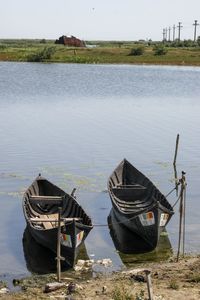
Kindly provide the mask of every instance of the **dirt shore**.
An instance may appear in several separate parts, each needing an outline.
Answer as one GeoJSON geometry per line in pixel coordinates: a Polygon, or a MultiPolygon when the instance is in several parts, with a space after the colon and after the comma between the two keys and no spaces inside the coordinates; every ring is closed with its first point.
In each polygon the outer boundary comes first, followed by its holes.
{"type": "Polygon", "coordinates": [[[22,291],[13,293],[9,292],[5,294],[0,294],[0,299],[16,300],[27,299],[68,299],[73,300],[86,299],[91,300],[95,299],[100,300],[108,299],[119,300],[145,300],[149,299],[148,296],[146,277],[144,270],[151,270],[151,278],[154,300],[179,300],[184,298],[188,300],[200,300],[200,255],[193,257],[187,257],[180,259],[178,263],[172,258],[169,262],[153,263],[146,263],[131,269],[107,275],[99,275],[93,279],[88,279],[88,271],[83,270],[74,272],[74,276],[67,277],[67,273],[62,273],[62,280],[63,286],[55,291],[44,293],[45,284],[57,281],[55,274],[44,276],[34,276],[20,280],[19,285],[22,291]]]}

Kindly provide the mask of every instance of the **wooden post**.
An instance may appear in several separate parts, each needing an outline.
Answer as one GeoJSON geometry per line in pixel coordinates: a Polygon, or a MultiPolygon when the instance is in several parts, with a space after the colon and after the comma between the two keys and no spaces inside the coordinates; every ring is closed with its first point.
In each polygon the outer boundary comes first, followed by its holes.
{"type": "Polygon", "coordinates": [[[176,164],[174,164],[174,173],[175,183],[176,195],[178,198],[178,189],[179,183],[177,173],[176,164]]]}
{"type": "Polygon", "coordinates": [[[183,201],[183,258],[185,254],[185,220],[186,204],[186,184],[187,186],[186,180],[184,175],[184,186],[183,201]]]}
{"type": "Polygon", "coordinates": [[[178,150],[179,140],[179,134],[177,134],[176,143],[175,153],[174,158],[173,164],[175,165],[176,163],[177,154],[178,150]]]}
{"type": "Polygon", "coordinates": [[[56,257],[57,261],[57,281],[60,282],[61,280],[61,261],[60,263],[61,257],[60,253],[61,245],[61,240],[60,242],[61,238],[61,207],[59,207],[58,210],[58,226],[57,243],[57,259],[56,257]]]}
{"type": "Polygon", "coordinates": [[[173,164],[174,168],[175,183],[176,191],[177,197],[178,195],[178,180],[176,166],[176,160],[178,151],[179,139],[179,134],[177,134],[176,143],[174,158],[173,164]]]}
{"type": "MultiPolygon", "coordinates": [[[[184,232],[185,230],[184,218],[185,213],[184,194],[185,188],[186,186],[185,173],[186,172],[182,171],[182,177],[180,181],[181,185],[180,198],[180,206],[179,211],[180,215],[179,224],[179,233],[178,246],[177,257],[177,261],[178,263],[180,252],[181,241],[182,235],[182,228],[184,232]]],[[[183,243],[185,242],[185,236],[183,239],[183,243]]],[[[184,245],[183,244],[183,249],[184,249],[184,245]]]]}
{"type": "Polygon", "coordinates": [[[75,194],[76,188],[73,188],[72,193],[71,191],[71,196],[74,198],[76,198],[75,194]]]}
{"type": "Polygon", "coordinates": [[[148,294],[149,300],[153,300],[153,292],[151,278],[151,271],[147,270],[144,271],[146,275],[147,284],[148,294]]]}

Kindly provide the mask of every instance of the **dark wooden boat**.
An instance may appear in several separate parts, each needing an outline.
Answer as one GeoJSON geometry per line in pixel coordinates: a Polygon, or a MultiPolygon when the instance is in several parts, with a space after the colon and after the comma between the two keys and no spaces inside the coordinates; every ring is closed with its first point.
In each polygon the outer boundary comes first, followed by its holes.
{"type": "MultiPolygon", "coordinates": [[[[55,253],[53,252],[49,249],[36,242],[35,238],[31,235],[27,226],[26,227],[24,231],[22,242],[23,246],[24,256],[26,263],[27,268],[31,273],[44,274],[53,273],[57,271],[57,261],[55,258],[55,253]]],[[[77,259],[88,260],[88,255],[86,250],[85,243],[82,243],[80,247],[79,252],[77,259]]],[[[62,271],[66,271],[70,268],[69,264],[66,263],[66,261],[61,261],[61,265],[62,271]]]]}
{"type": "Polygon", "coordinates": [[[34,238],[38,243],[56,253],[57,249],[58,221],[58,208],[61,207],[61,257],[63,257],[69,266],[73,267],[75,263],[80,247],[93,227],[91,219],[77,202],[74,196],[68,194],[64,191],[44,178],[39,175],[32,184],[26,191],[23,198],[23,210],[29,231],[34,238]]]}
{"type": "Polygon", "coordinates": [[[172,247],[167,234],[166,230],[163,230],[158,243],[157,248],[152,251],[151,245],[147,244],[145,240],[141,237],[136,234],[125,226],[119,222],[115,215],[113,208],[112,208],[108,217],[108,224],[110,232],[110,235],[113,241],[115,247],[118,253],[121,258],[123,257],[130,261],[142,261],[149,260],[158,261],[164,259],[168,259],[172,254],[172,247]]]}
{"type": "Polygon", "coordinates": [[[112,204],[114,213],[119,223],[123,224],[127,229],[131,231],[144,241],[145,241],[147,249],[152,250],[157,246],[161,232],[162,232],[172,216],[174,212],[172,207],[165,197],[155,186],[150,180],[133,166],[125,159],[124,159],[113,172],[109,178],[108,183],[108,189],[112,204]]]}

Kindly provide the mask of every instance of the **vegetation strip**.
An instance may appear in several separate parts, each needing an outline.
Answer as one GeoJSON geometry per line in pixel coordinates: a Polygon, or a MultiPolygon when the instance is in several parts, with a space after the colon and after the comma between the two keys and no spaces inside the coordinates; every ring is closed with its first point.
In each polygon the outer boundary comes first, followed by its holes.
{"type": "Polygon", "coordinates": [[[191,41],[175,42],[144,42],[120,42],[90,41],[86,42],[87,47],[68,47],[63,45],[55,44],[55,41],[49,40],[0,40],[0,61],[36,62],[59,62],[66,63],[109,64],[148,64],[171,65],[183,65],[200,66],[200,39],[199,37],[196,43],[191,41]]]}

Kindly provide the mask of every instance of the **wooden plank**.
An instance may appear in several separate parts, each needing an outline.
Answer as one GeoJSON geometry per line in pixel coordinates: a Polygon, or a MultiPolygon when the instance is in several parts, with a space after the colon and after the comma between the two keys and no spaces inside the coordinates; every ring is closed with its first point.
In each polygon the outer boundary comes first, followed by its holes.
{"type": "Polygon", "coordinates": [[[43,200],[48,199],[53,199],[51,200],[56,199],[54,200],[58,199],[56,200],[61,200],[64,198],[61,196],[53,196],[47,195],[49,196],[39,195],[31,195],[30,198],[33,199],[41,199],[41,200],[45,199],[43,200]]]}
{"type": "Polygon", "coordinates": [[[45,285],[44,292],[47,293],[57,290],[65,286],[65,283],[53,282],[55,283],[49,283],[45,285]]]}
{"type": "Polygon", "coordinates": [[[62,204],[63,198],[62,196],[31,196],[30,195],[29,200],[31,203],[40,204],[62,204]]]}
{"type": "Polygon", "coordinates": [[[53,227],[52,223],[50,221],[49,223],[48,216],[46,215],[42,215],[42,217],[47,221],[43,222],[42,221],[41,219],[41,221],[43,225],[45,229],[52,229],[53,227]]]}
{"type": "Polygon", "coordinates": [[[147,188],[139,184],[131,184],[129,185],[117,184],[118,185],[115,187],[120,188],[124,189],[122,188],[127,189],[125,188],[130,189],[134,189],[132,190],[137,189],[145,189],[147,188]]]}
{"type": "MultiPolygon", "coordinates": [[[[41,218],[30,218],[30,221],[33,222],[58,222],[58,218],[45,218],[44,216],[41,218]]],[[[67,221],[65,222],[74,221],[72,220],[78,221],[82,220],[82,218],[61,218],[61,221],[67,221]]]]}

